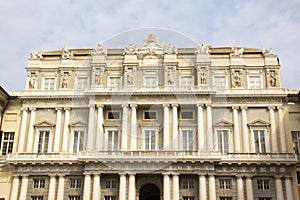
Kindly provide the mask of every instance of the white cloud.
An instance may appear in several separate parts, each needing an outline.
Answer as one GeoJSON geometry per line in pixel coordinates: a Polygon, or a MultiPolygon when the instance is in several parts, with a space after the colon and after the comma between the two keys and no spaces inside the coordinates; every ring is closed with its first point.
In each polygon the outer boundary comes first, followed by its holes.
{"type": "Polygon", "coordinates": [[[296,0],[284,1],[236,1],[232,0],[226,1],[209,0],[194,1],[190,0],[164,1],[155,0],[151,1],[140,1],[136,0],[120,1],[116,0],[108,1],[86,0],[88,1],[70,0],[63,1],[55,0],[47,0],[41,1],[26,0],[22,1],[6,1],[0,5],[0,49],[1,53],[0,58],[1,63],[0,70],[0,85],[11,91],[24,89],[26,76],[25,71],[28,56],[31,51],[41,49],[48,50],[59,49],[65,45],[71,48],[94,48],[98,42],[103,42],[121,32],[143,27],[153,27],[170,29],[186,35],[199,43],[203,41],[214,46],[242,46],[264,48],[273,48],[280,58],[282,66],[282,76],[283,86],[292,89],[299,89],[299,82],[296,76],[300,73],[300,68],[296,66],[300,63],[300,58],[297,54],[300,44],[300,16],[299,12],[300,2],[296,0]]]}

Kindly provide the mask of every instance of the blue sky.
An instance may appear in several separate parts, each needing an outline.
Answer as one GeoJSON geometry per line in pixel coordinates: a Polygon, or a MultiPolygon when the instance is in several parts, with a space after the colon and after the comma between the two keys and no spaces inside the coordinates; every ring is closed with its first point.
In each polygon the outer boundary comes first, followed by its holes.
{"type": "Polygon", "coordinates": [[[112,0],[108,1],[92,0],[81,1],[77,0],[45,0],[41,1],[29,0],[21,0],[19,1],[5,1],[1,3],[0,12],[0,85],[10,92],[23,90],[25,86],[26,75],[25,70],[30,52],[42,49],[46,51],[60,49],[64,46],[71,48],[95,48],[97,43],[112,44],[107,41],[123,32],[150,27],[172,30],[185,36],[198,44],[204,42],[215,47],[228,46],[237,46],[259,48],[272,48],[280,58],[282,83],[284,88],[299,89],[300,59],[299,53],[300,41],[300,0],[283,1],[279,0],[250,0],[246,1],[236,0],[156,0],[148,1],[144,0],[112,0]]]}

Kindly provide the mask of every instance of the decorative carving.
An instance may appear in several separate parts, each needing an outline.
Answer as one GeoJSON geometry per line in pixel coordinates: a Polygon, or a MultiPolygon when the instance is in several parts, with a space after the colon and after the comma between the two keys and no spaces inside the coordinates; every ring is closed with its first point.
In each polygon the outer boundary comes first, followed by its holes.
{"type": "Polygon", "coordinates": [[[96,68],[95,73],[95,85],[100,85],[101,83],[102,78],[104,74],[104,67],[100,67],[102,68],[96,68]]]}
{"type": "Polygon", "coordinates": [[[33,60],[38,60],[43,58],[42,52],[43,53],[42,51],[36,52],[34,51],[30,53],[30,59],[33,60]]]}
{"type": "Polygon", "coordinates": [[[233,75],[232,79],[233,77],[233,86],[236,87],[240,87],[241,85],[240,72],[238,71],[234,71],[233,75]]]}
{"type": "Polygon", "coordinates": [[[177,48],[176,47],[171,45],[170,43],[165,49],[165,53],[168,54],[177,54],[178,52],[177,53],[177,48]]]}
{"type": "Polygon", "coordinates": [[[124,54],[133,55],[133,54],[137,54],[138,50],[138,47],[136,47],[131,44],[127,47],[125,47],[124,52],[124,54]]]}
{"type": "Polygon", "coordinates": [[[167,76],[168,84],[171,85],[174,83],[174,77],[172,76],[174,76],[173,73],[174,73],[173,70],[174,69],[169,68],[167,74],[167,76]]]}
{"type": "Polygon", "coordinates": [[[276,56],[276,55],[272,49],[272,48],[268,49],[265,49],[262,51],[263,55],[267,57],[272,56],[276,56]]]}
{"type": "Polygon", "coordinates": [[[206,77],[206,72],[202,71],[204,72],[201,72],[200,77],[200,84],[204,85],[207,84],[206,77]]]}
{"type": "Polygon", "coordinates": [[[74,53],[69,51],[66,47],[63,47],[62,50],[62,58],[65,59],[72,59],[74,57],[74,53]]]}
{"type": "Polygon", "coordinates": [[[272,87],[276,87],[277,80],[276,75],[276,74],[275,70],[271,70],[273,71],[270,71],[270,80],[269,80],[271,88],[272,87]]]}
{"type": "Polygon", "coordinates": [[[127,83],[129,84],[133,84],[133,69],[128,69],[127,72],[127,83]]]}
{"type": "Polygon", "coordinates": [[[197,47],[197,51],[196,49],[195,54],[207,54],[205,55],[209,54],[210,51],[208,46],[203,42],[202,41],[201,45],[198,45],[197,47]]]}
{"type": "Polygon", "coordinates": [[[29,89],[35,89],[36,79],[36,73],[29,73],[28,77],[29,75],[29,84],[28,85],[29,89]]]}
{"type": "Polygon", "coordinates": [[[239,49],[235,47],[232,47],[232,49],[233,53],[229,54],[233,57],[241,57],[244,52],[244,48],[239,48],[239,49]]]}
{"type": "Polygon", "coordinates": [[[63,74],[62,87],[64,89],[68,88],[68,78],[69,74],[70,73],[66,72],[63,74]]]}
{"type": "Polygon", "coordinates": [[[107,49],[102,46],[103,45],[99,43],[98,45],[97,43],[97,46],[92,53],[92,55],[105,55],[106,57],[107,53],[107,49]]]}

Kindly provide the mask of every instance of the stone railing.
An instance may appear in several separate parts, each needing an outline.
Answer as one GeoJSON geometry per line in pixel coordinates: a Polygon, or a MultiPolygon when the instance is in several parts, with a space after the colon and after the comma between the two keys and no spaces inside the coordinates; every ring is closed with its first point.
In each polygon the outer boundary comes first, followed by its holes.
{"type": "Polygon", "coordinates": [[[55,162],[61,162],[59,161],[68,162],[74,162],[78,160],[78,154],[62,153],[49,153],[45,154],[37,153],[17,153],[15,154],[11,154],[7,155],[7,159],[6,157],[7,162],[12,163],[16,162],[33,163],[41,163],[46,162],[44,163],[55,162]]]}

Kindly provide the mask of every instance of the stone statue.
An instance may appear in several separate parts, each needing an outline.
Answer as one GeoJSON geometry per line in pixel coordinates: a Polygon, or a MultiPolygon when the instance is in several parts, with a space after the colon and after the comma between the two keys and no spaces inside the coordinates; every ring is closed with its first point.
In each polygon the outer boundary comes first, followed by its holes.
{"type": "Polygon", "coordinates": [[[275,87],[276,85],[276,80],[277,80],[276,76],[275,71],[271,71],[270,74],[270,85],[271,87],[275,87]]]}
{"type": "Polygon", "coordinates": [[[92,53],[92,55],[107,55],[107,49],[106,49],[102,46],[103,45],[99,43],[95,49],[92,53]]]}
{"type": "Polygon", "coordinates": [[[30,76],[29,83],[29,89],[35,89],[35,87],[36,77],[34,73],[33,73],[28,76],[30,76]]]}
{"type": "Polygon", "coordinates": [[[241,85],[240,75],[239,71],[236,71],[233,76],[233,83],[234,87],[240,87],[241,85]]]}
{"type": "Polygon", "coordinates": [[[62,88],[64,89],[68,87],[68,75],[64,75],[62,83],[62,88]]]}
{"type": "Polygon", "coordinates": [[[200,84],[205,85],[206,83],[206,73],[205,72],[201,72],[200,77],[200,84]]]}
{"type": "Polygon", "coordinates": [[[65,59],[70,59],[74,57],[74,53],[69,51],[66,47],[63,47],[62,50],[62,58],[65,59]]]}
{"type": "Polygon", "coordinates": [[[136,47],[131,44],[127,47],[125,47],[124,52],[124,54],[133,55],[133,54],[137,54],[138,50],[138,47],[136,47]]]}
{"type": "Polygon", "coordinates": [[[209,52],[209,48],[203,41],[200,46],[199,44],[197,47],[197,50],[194,52],[197,54],[209,54],[210,50],[209,52]]]}
{"type": "Polygon", "coordinates": [[[168,69],[167,74],[167,81],[169,85],[172,85],[174,82],[173,74],[173,70],[172,69],[168,69]]]}
{"type": "Polygon", "coordinates": [[[233,53],[231,53],[231,56],[234,57],[241,57],[241,56],[244,52],[244,48],[240,48],[240,49],[232,47],[233,53]]]}
{"type": "Polygon", "coordinates": [[[177,48],[173,46],[170,44],[165,48],[165,53],[168,54],[177,54],[177,48]]]}
{"type": "Polygon", "coordinates": [[[104,73],[104,69],[96,69],[95,76],[95,85],[100,85],[101,83],[102,78],[104,73]]]}
{"type": "Polygon", "coordinates": [[[132,84],[133,82],[133,70],[131,69],[127,71],[127,82],[128,84],[132,84]]]}
{"type": "Polygon", "coordinates": [[[274,51],[273,52],[272,48],[268,49],[264,49],[263,52],[264,56],[275,56],[276,55],[274,51]]]}
{"type": "Polygon", "coordinates": [[[34,51],[30,53],[30,59],[35,60],[35,59],[39,59],[43,58],[42,51],[36,52],[34,51]]]}

